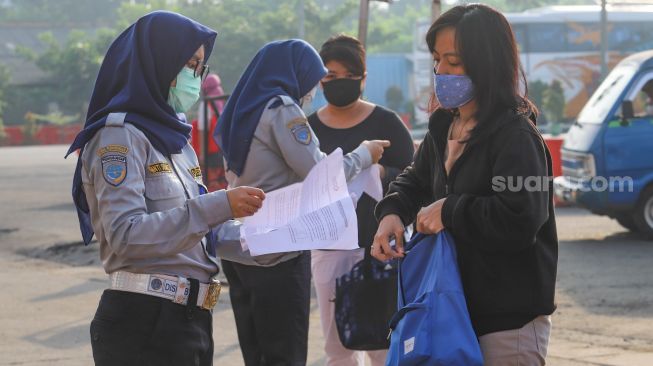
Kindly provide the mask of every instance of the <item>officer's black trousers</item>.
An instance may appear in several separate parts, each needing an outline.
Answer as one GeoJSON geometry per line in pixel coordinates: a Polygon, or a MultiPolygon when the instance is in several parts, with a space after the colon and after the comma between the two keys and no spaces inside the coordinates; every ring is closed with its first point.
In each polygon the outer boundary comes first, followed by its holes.
{"type": "Polygon", "coordinates": [[[308,332],[310,305],[310,252],[305,252],[298,257],[271,267],[260,267],[248,266],[222,260],[222,266],[229,283],[229,292],[237,326],[239,342],[246,366],[305,366],[307,358],[308,332]]]}
{"type": "Polygon", "coordinates": [[[212,313],[195,306],[191,311],[184,305],[176,304],[169,300],[153,296],[121,291],[105,290],[102,296],[90,329],[93,356],[96,366],[156,366],[168,365],[173,366],[212,366],[213,352],[212,325],[212,313]]]}

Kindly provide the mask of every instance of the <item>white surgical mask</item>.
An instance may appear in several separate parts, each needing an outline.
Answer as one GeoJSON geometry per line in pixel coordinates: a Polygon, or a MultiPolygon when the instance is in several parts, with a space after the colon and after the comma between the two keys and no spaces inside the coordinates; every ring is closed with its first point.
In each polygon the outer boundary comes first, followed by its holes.
{"type": "Polygon", "coordinates": [[[312,102],[316,94],[317,90],[317,86],[316,86],[304,96],[300,99],[300,105],[305,112],[311,110],[312,106],[312,102]]]}

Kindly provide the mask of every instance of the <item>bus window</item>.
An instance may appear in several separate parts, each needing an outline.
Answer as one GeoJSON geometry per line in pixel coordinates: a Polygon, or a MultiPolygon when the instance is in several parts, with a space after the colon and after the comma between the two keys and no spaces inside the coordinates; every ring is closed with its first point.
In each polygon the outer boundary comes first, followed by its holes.
{"type": "Polygon", "coordinates": [[[528,25],[528,42],[529,52],[563,52],[567,51],[565,26],[561,23],[538,23],[528,25]]]}
{"type": "Polygon", "coordinates": [[[524,53],[529,52],[527,42],[526,24],[517,24],[512,26],[513,32],[515,36],[516,40],[518,44],[519,52],[520,52],[524,53]]]}
{"type": "Polygon", "coordinates": [[[611,28],[609,35],[609,47],[611,50],[615,50],[623,52],[633,52],[647,50],[653,48],[653,27],[651,23],[643,22],[630,22],[626,23],[615,23],[611,28]]]}
{"type": "Polygon", "coordinates": [[[593,51],[600,51],[601,35],[599,23],[590,23],[568,22],[567,25],[567,34],[568,50],[572,52],[593,51]]]}

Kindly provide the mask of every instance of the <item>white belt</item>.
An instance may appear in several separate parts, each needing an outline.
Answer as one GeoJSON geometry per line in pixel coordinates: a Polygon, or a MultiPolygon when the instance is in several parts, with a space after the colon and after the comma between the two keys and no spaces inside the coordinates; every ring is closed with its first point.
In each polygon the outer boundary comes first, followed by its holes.
{"type": "MultiPolygon", "coordinates": [[[[155,274],[139,274],[122,271],[110,273],[111,285],[111,289],[139,293],[163,298],[171,300],[176,303],[186,305],[190,291],[190,281],[183,277],[155,274]]],[[[212,282],[208,284],[200,283],[197,299],[197,306],[210,311],[217,303],[220,291],[220,282],[212,278],[212,282]]]]}

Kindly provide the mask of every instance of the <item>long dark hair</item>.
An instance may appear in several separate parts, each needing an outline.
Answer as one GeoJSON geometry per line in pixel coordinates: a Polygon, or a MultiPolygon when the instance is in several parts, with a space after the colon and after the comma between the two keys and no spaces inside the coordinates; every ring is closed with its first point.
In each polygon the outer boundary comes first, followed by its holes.
{"type": "Polygon", "coordinates": [[[457,5],[441,15],[431,26],[426,35],[426,41],[430,51],[434,52],[435,42],[438,31],[448,27],[455,27],[456,47],[467,74],[473,82],[475,89],[475,99],[477,106],[476,119],[479,125],[471,132],[470,142],[485,136],[493,130],[493,117],[508,110],[529,116],[537,114],[537,109],[527,96],[527,85],[525,75],[521,65],[516,41],[511,27],[506,18],[499,12],[488,6],[480,4],[457,5]]]}

